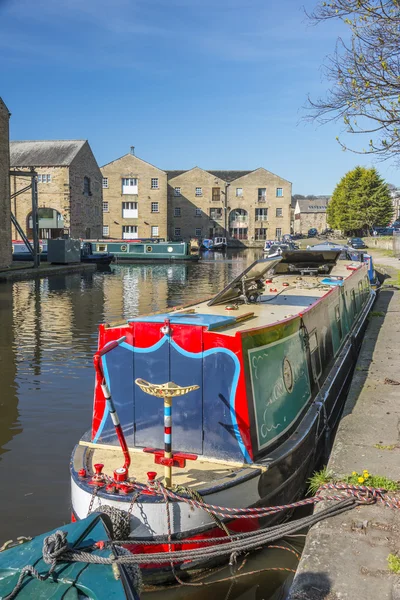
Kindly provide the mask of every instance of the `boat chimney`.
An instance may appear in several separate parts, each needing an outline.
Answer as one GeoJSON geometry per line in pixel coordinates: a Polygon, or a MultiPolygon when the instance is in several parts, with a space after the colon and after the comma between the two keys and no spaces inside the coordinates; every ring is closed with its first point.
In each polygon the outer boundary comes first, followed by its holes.
{"type": "Polygon", "coordinates": [[[135,146],[131,146],[130,149],[130,151],[131,155],[135,156],[135,146]]]}

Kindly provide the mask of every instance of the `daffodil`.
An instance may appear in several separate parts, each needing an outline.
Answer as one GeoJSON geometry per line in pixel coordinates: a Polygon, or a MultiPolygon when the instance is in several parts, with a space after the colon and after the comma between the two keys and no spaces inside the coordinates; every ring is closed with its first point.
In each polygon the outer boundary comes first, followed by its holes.
{"type": "Polygon", "coordinates": [[[357,475],[357,473],[358,472],[354,471],[352,473],[353,476],[357,475]]]}
{"type": "Polygon", "coordinates": [[[358,483],[362,484],[362,482],[363,484],[365,480],[364,477],[358,477],[358,483]]]}

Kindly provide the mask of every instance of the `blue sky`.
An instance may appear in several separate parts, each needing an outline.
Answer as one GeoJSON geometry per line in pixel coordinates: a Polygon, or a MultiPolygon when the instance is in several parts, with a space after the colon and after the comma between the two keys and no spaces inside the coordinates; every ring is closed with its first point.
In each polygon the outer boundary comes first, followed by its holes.
{"type": "MultiPolygon", "coordinates": [[[[11,139],[88,139],[100,166],[126,153],[133,144],[138,156],[164,169],[189,169],[196,165],[206,169],[252,169],[261,166],[293,182],[293,193],[312,194],[329,194],[343,175],[358,164],[370,165],[373,159],[342,151],[335,139],[342,129],[337,123],[319,127],[301,121],[308,93],[314,98],[323,93],[328,84],[322,78],[321,66],[326,56],[333,51],[337,36],[346,34],[340,23],[332,22],[316,27],[309,25],[298,0],[98,0],[0,0],[0,93],[11,112],[11,139]]],[[[400,186],[400,173],[388,162],[375,165],[386,180],[400,186]]],[[[317,1],[305,0],[305,7],[311,11],[317,1]]]]}

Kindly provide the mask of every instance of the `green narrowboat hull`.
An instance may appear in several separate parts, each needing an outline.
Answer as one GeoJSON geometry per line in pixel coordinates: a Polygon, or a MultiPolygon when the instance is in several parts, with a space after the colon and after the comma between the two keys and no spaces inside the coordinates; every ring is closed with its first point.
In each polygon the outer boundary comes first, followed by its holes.
{"type": "Polygon", "coordinates": [[[191,252],[190,244],[183,242],[148,241],[116,240],[90,240],[92,247],[92,251],[93,255],[102,254],[105,252],[113,254],[117,262],[173,262],[188,261],[195,262],[199,260],[199,255],[191,252]]]}

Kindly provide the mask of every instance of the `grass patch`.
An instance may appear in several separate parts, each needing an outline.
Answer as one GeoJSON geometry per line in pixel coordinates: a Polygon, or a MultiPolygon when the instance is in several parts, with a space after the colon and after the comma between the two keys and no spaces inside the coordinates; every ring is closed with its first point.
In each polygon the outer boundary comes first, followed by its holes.
{"type": "Polygon", "coordinates": [[[311,494],[315,495],[318,490],[320,486],[334,481],[333,473],[325,466],[324,468],[316,472],[308,479],[309,487],[308,489],[311,494]]]}
{"type": "Polygon", "coordinates": [[[400,573],[400,559],[397,555],[390,553],[392,554],[389,554],[387,559],[388,563],[388,567],[391,572],[396,574],[400,573]]]}
{"type": "Polygon", "coordinates": [[[370,311],[368,316],[371,317],[384,317],[385,315],[386,314],[382,311],[370,311]]]}
{"type": "Polygon", "coordinates": [[[397,444],[385,445],[377,443],[373,447],[380,450],[389,450],[389,451],[393,450],[399,446],[397,444]]]}
{"type": "Polygon", "coordinates": [[[361,473],[353,471],[351,475],[345,476],[343,479],[344,482],[354,485],[364,485],[369,487],[378,488],[382,488],[388,491],[398,491],[400,488],[399,483],[384,476],[370,474],[366,469],[361,473]]]}

